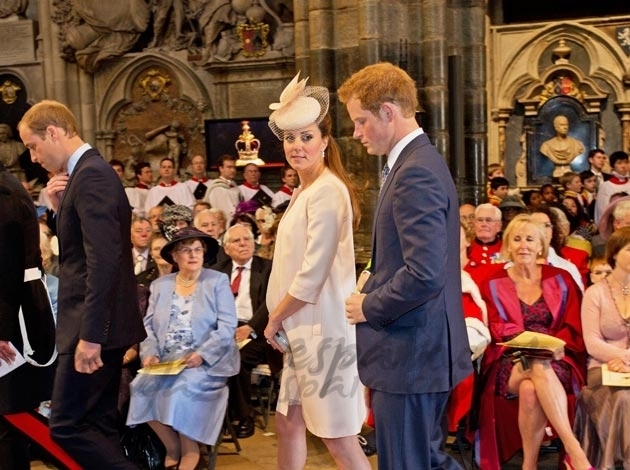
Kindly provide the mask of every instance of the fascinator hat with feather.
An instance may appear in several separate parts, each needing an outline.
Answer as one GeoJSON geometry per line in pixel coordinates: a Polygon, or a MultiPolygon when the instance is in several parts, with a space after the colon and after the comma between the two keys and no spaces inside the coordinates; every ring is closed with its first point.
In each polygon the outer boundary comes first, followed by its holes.
{"type": "Polygon", "coordinates": [[[273,111],[269,117],[269,126],[273,133],[282,141],[284,137],[284,131],[300,129],[314,123],[319,125],[328,111],[329,105],[329,93],[327,88],[319,86],[306,86],[307,78],[299,80],[300,71],[284,89],[280,96],[280,102],[270,104],[269,107],[273,111]]]}

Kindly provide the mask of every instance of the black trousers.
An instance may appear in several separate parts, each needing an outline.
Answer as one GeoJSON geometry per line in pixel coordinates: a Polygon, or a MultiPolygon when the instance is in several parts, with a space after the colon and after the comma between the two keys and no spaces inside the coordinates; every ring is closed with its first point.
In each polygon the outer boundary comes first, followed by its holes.
{"type": "Polygon", "coordinates": [[[240,350],[241,362],[241,367],[239,373],[228,380],[229,390],[229,399],[228,403],[229,415],[233,420],[241,420],[252,416],[253,412],[251,404],[252,389],[251,384],[251,380],[252,370],[257,366],[265,363],[269,365],[273,375],[282,370],[282,354],[269,346],[264,337],[259,337],[251,341],[240,350]]]}
{"type": "Polygon", "coordinates": [[[53,392],[50,425],[52,438],[84,468],[98,470],[138,470],[136,466],[125,458],[121,450],[117,428],[117,403],[123,356],[127,348],[102,351],[101,356],[104,366],[92,374],[79,373],[74,368],[74,354],[59,354],[53,392]]]}
{"type": "Polygon", "coordinates": [[[30,470],[29,445],[29,440],[25,435],[15,428],[0,415],[0,468],[4,468],[14,470],[30,470]]]}
{"type": "Polygon", "coordinates": [[[251,398],[252,394],[251,385],[251,374],[253,369],[258,365],[266,362],[265,346],[267,346],[265,338],[259,338],[251,341],[240,350],[241,362],[239,373],[228,380],[229,390],[229,399],[228,404],[230,417],[235,420],[241,420],[252,416],[251,398]]]}

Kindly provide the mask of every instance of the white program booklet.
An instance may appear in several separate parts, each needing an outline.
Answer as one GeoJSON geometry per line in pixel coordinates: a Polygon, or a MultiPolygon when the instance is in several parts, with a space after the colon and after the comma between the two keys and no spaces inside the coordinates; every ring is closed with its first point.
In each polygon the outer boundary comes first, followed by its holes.
{"type": "Polygon", "coordinates": [[[15,357],[13,362],[9,363],[5,362],[4,360],[0,360],[0,377],[1,377],[11,372],[22,365],[26,362],[23,356],[11,342],[8,342],[9,346],[15,353],[15,357]]]}

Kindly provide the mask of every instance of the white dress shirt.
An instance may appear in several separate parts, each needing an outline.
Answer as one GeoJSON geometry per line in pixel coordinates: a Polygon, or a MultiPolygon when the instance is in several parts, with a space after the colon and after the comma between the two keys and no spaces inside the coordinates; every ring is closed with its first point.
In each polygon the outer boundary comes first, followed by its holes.
{"type": "MultiPolygon", "coordinates": [[[[245,268],[242,271],[238,294],[235,298],[235,302],[237,313],[237,317],[238,321],[247,322],[253,317],[253,311],[250,293],[250,284],[252,259],[251,259],[241,267],[245,268]]],[[[238,273],[238,268],[242,266],[233,262],[231,278],[230,283],[234,280],[238,273]]]]}

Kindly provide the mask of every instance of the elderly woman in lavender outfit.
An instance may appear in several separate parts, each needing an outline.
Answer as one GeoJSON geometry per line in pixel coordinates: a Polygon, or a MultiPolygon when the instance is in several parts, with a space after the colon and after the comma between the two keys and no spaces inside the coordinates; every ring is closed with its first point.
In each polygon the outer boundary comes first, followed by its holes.
{"type": "Polygon", "coordinates": [[[215,256],[219,244],[212,237],[191,227],[186,227],[174,232],[172,240],[163,247],[161,254],[165,260],[178,266],[179,271],[159,278],[152,282],[148,311],[144,321],[148,337],[140,344],[140,355],[144,367],[163,362],[182,360],[186,368],[177,375],[138,375],[131,385],[131,400],[127,424],[132,425],[147,422],[166,446],[165,469],[193,470],[199,462],[199,442],[210,445],[215,444],[221,429],[228,399],[227,378],[238,373],[240,360],[236,344],[233,339],[237,322],[233,295],[226,275],[203,267],[204,254],[215,256]]]}

